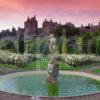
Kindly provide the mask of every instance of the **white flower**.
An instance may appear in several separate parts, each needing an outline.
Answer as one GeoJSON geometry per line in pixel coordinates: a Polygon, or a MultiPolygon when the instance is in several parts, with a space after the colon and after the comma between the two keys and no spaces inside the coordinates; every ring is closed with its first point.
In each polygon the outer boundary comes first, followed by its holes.
{"type": "Polygon", "coordinates": [[[23,54],[25,55],[13,53],[12,52],[4,51],[0,50],[0,63],[11,64],[18,65],[19,66],[23,66],[30,62],[32,62],[35,57],[35,56],[28,54],[23,54]]]}
{"type": "Polygon", "coordinates": [[[62,57],[64,60],[65,58],[65,62],[70,65],[73,66],[75,66],[78,65],[76,66],[80,65],[91,62],[95,62],[100,61],[100,56],[97,60],[97,57],[94,55],[87,55],[79,54],[81,55],[73,54],[70,54],[66,55],[66,58],[62,57]]]}

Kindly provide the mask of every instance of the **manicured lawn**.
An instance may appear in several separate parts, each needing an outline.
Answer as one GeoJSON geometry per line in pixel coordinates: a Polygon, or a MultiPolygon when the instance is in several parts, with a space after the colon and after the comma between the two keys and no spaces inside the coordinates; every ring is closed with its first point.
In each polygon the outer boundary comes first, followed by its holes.
{"type": "MultiPolygon", "coordinates": [[[[49,59],[41,59],[43,60],[38,60],[27,65],[24,69],[27,70],[38,70],[38,69],[42,70],[46,70],[49,62],[49,59]]],[[[62,62],[58,62],[59,64],[59,69],[62,70],[67,70],[78,71],[86,69],[91,67],[100,65],[100,63],[88,64],[89,65],[78,66],[73,68],[72,66],[68,65],[67,64],[62,62]]]]}
{"type": "MultiPolygon", "coordinates": [[[[46,70],[49,62],[50,60],[48,58],[44,58],[44,59],[33,61],[35,62],[30,63],[24,67],[22,66],[23,67],[19,67],[11,65],[4,64],[0,64],[0,66],[7,68],[11,68],[17,70],[27,71],[38,70],[46,70]]],[[[59,62],[59,69],[61,70],[65,70],[78,71],[86,69],[91,67],[100,65],[100,63],[86,65],[74,67],[73,69],[73,67],[68,65],[65,63],[59,61],[58,64],[59,62]]],[[[100,73],[100,69],[98,69],[93,72],[95,73],[100,73]]]]}
{"type": "MultiPolygon", "coordinates": [[[[12,65],[4,64],[0,64],[0,66],[7,68],[11,68],[17,70],[24,70],[28,71],[35,70],[46,70],[48,65],[49,61],[48,59],[44,59],[42,60],[37,60],[29,64],[24,67],[23,66],[21,67],[14,66],[12,65]]],[[[58,62],[59,64],[59,69],[62,70],[72,70],[72,67],[62,62],[58,62]]]]}
{"type": "MultiPolygon", "coordinates": [[[[30,70],[38,70],[38,69],[42,70],[46,70],[48,65],[49,61],[48,59],[43,59],[45,60],[38,60],[29,64],[25,67],[26,71],[27,69],[30,70]]],[[[59,62],[59,69],[62,70],[70,70],[72,67],[62,62],[59,62]]]]}
{"type": "Polygon", "coordinates": [[[97,69],[92,72],[96,73],[100,73],[100,69],[97,69]]]}

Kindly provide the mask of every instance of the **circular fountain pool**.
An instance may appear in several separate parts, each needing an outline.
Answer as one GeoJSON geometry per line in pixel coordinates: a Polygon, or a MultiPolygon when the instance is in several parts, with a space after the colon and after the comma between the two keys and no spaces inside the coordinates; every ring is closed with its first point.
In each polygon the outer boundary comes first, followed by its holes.
{"type": "Polygon", "coordinates": [[[75,75],[69,75],[63,74],[59,75],[58,82],[53,84],[48,83],[46,80],[46,74],[32,74],[28,75],[24,74],[26,75],[15,75],[14,77],[10,75],[10,77],[2,78],[0,81],[0,91],[2,91],[18,94],[22,94],[36,96],[77,96],[91,94],[95,93],[100,92],[100,82],[94,79],[89,78],[85,77],[83,77],[75,75]]]}

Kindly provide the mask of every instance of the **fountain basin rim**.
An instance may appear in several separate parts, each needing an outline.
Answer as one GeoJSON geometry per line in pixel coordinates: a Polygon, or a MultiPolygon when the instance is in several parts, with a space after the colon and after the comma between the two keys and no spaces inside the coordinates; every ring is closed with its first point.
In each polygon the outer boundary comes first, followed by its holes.
{"type": "MultiPolygon", "coordinates": [[[[0,76],[0,81],[5,80],[9,78],[15,78],[19,76],[33,75],[37,75],[46,74],[46,71],[30,71],[26,72],[21,72],[13,73],[5,75],[0,76]]],[[[60,73],[60,75],[73,75],[83,77],[90,78],[95,80],[100,81],[100,76],[96,75],[83,72],[73,71],[59,71],[60,73]]],[[[24,94],[18,94],[20,93],[16,94],[18,93],[14,93],[3,91],[0,91],[6,93],[4,94],[9,93],[14,95],[25,96],[35,98],[35,97],[44,98],[53,98],[51,97],[56,98],[64,98],[77,97],[82,97],[85,96],[83,97],[87,96],[98,95],[100,95],[100,92],[87,94],[86,95],[74,96],[58,96],[60,97],[52,96],[48,97],[50,96],[35,96],[24,94]]]]}

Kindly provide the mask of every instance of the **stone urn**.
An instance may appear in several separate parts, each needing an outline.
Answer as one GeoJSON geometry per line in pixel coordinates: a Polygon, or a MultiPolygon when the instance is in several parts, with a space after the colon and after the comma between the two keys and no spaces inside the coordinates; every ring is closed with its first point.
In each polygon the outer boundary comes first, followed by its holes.
{"type": "Polygon", "coordinates": [[[48,63],[47,72],[47,81],[53,83],[57,82],[57,80],[59,73],[59,66],[56,61],[55,57],[51,58],[51,60],[49,64],[48,63]]]}

